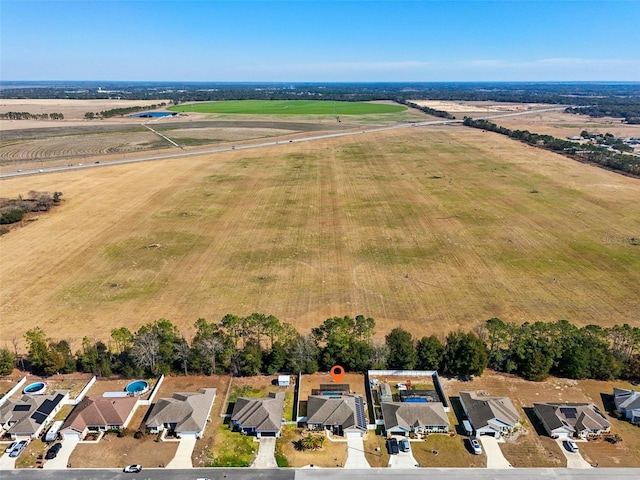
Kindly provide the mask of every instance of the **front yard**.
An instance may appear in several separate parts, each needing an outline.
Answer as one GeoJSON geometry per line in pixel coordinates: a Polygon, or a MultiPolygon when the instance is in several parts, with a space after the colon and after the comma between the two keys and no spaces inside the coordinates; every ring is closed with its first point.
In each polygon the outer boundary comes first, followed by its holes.
{"type": "MultiPolygon", "coordinates": [[[[276,443],[276,456],[285,459],[289,467],[303,467],[311,465],[318,467],[332,468],[330,467],[341,467],[345,464],[348,454],[346,441],[335,441],[325,440],[323,448],[318,450],[305,450],[300,447],[300,440],[309,433],[305,430],[291,426],[287,426],[282,429],[281,436],[276,443]]],[[[315,433],[313,435],[324,435],[315,433]]]]}
{"type": "Polygon", "coordinates": [[[467,447],[466,441],[466,437],[458,435],[453,436],[448,434],[429,434],[424,441],[411,442],[411,447],[413,455],[420,467],[438,467],[442,468],[447,467],[453,468],[464,467],[469,467],[482,468],[486,467],[486,454],[476,455],[472,454],[467,447]]]}

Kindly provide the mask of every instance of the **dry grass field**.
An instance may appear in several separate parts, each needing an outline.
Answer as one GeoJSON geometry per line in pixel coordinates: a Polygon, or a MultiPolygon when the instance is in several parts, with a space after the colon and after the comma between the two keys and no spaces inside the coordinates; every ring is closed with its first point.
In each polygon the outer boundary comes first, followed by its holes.
{"type": "Polygon", "coordinates": [[[629,237],[640,237],[640,183],[632,179],[539,150],[490,133],[457,127],[391,131],[260,149],[1,180],[1,195],[11,197],[34,190],[64,192],[64,203],[53,211],[0,237],[1,270],[0,275],[0,344],[39,325],[53,338],[69,338],[76,349],[84,335],[107,339],[112,328],[126,326],[132,329],[163,317],[172,320],[188,338],[197,317],[217,320],[227,313],[243,315],[256,311],[274,315],[305,332],[331,316],[363,314],[376,318],[379,337],[399,325],[419,336],[475,326],[494,316],[513,322],[566,319],[579,324],[639,323],[640,247],[628,244],[629,237]]]}

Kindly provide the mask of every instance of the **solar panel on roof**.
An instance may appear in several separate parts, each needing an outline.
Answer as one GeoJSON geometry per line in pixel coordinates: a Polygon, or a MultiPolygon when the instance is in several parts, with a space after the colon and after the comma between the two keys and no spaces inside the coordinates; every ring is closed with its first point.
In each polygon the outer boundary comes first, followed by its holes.
{"type": "Polygon", "coordinates": [[[14,406],[13,411],[29,411],[31,407],[27,404],[18,404],[14,406]]]}
{"type": "Polygon", "coordinates": [[[31,418],[38,424],[42,424],[46,421],[47,417],[48,416],[39,412],[35,412],[29,417],[31,418]]]}
{"type": "Polygon", "coordinates": [[[577,409],[575,408],[560,408],[560,411],[563,416],[568,419],[573,419],[577,417],[577,409]]]}

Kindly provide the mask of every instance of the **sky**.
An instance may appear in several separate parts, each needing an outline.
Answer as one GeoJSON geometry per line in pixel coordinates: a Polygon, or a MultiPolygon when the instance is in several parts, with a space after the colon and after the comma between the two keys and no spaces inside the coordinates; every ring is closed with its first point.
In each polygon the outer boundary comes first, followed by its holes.
{"type": "Polygon", "coordinates": [[[279,0],[230,0],[106,1],[78,0],[58,1],[0,0],[0,81],[19,80],[278,82],[608,81],[640,81],[640,0],[610,0],[588,1],[556,0],[461,1],[457,0],[279,0]]]}

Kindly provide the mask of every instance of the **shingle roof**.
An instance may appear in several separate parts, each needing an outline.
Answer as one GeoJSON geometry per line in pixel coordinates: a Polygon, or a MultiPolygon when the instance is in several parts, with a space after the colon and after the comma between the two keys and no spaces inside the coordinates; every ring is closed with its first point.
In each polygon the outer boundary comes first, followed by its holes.
{"type": "Polygon", "coordinates": [[[640,391],[636,391],[625,389],[613,388],[614,402],[617,409],[623,412],[630,410],[640,409],[640,391]]]}
{"type": "Polygon", "coordinates": [[[67,396],[69,392],[68,390],[59,390],[49,394],[43,395],[33,395],[25,394],[17,400],[10,399],[0,407],[0,424],[12,423],[12,425],[7,432],[19,435],[34,435],[48,419],[50,415],[56,408],[67,396]]]}
{"type": "Polygon", "coordinates": [[[174,393],[171,398],[160,398],[154,405],[150,413],[146,423],[146,428],[152,428],[161,426],[165,424],[176,424],[174,429],[176,433],[187,432],[199,432],[204,430],[212,406],[215,399],[216,392],[216,388],[202,388],[195,392],[186,392],[174,393]]]}
{"type": "Polygon", "coordinates": [[[450,422],[442,404],[438,402],[412,403],[400,402],[382,402],[381,406],[385,427],[387,429],[392,429],[397,427],[401,427],[408,431],[416,427],[425,427],[438,426],[442,427],[449,426],[450,422]]]}
{"type": "Polygon", "coordinates": [[[508,425],[515,426],[521,418],[511,401],[508,397],[478,397],[477,392],[459,392],[459,397],[461,402],[465,408],[470,419],[475,429],[480,429],[489,425],[490,420],[496,419],[508,425]]]}
{"type": "Polygon", "coordinates": [[[119,397],[111,397],[96,396],[92,397],[85,397],[74,409],[65,421],[62,429],[70,428],[79,432],[83,432],[88,427],[93,427],[122,426],[137,404],[138,398],[133,396],[119,397]]]}
{"type": "Polygon", "coordinates": [[[551,431],[564,427],[573,432],[581,432],[587,430],[607,430],[611,425],[593,403],[534,403],[533,408],[538,414],[551,431]]]}
{"type": "Polygon", "coordinates": [[[243,428],[253,429],[257,432],[276,431],[280,431],[284,406],[284,392],[275,393],[271,392],[268,397],[239,397],[235,403],[231,419],[243,428]]]}
{"type": "Polygon", "coordinates": [[[314,395],[308,396],[307,409],[307,423],[317,425],[340,425],[343,429],[356,428],[360,428],[358,425],[357,400],[362,398],[358,395],[347,394],[339,396],[314,395]]]}

